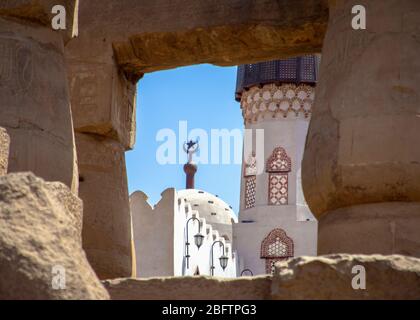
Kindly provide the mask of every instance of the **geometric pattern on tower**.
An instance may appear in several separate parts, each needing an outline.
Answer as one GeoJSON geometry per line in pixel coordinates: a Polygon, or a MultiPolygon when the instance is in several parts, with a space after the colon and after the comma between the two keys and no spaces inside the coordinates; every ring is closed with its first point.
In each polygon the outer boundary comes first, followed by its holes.
{"type": "Polygon", "coordinates": [[[247,209],[251,208],[255,206],[256,198],[256,176],[249,176],[245,178],[245,209],[247,209]]]}
{"type": "Polygon", "coordinates": [[[267,161],[266,170],[268,172],[290,172],[291,170],[291,159],[287,154],[284,148],[280,147],[276,147],[273,151],[271,155],[267,161]]]}
{"type": "Polygon", "coordinates": [[[269,197],[268,201],[269,205],[288,205],[288,174],[280,173],[270,173],[269,178],[269,197]]]}
{"type": "Polygon", "coordinates": [[[266,271],[268,274],[273,273],[274,269],[274,264],[279,261],[287,259],[294,256],[294,244],[292,239],[287,236],[286,232],[283,229],[277,228],[270,232],[262,242],[261,245],[261,252],[260,257],[266,260],[266,271]]]}

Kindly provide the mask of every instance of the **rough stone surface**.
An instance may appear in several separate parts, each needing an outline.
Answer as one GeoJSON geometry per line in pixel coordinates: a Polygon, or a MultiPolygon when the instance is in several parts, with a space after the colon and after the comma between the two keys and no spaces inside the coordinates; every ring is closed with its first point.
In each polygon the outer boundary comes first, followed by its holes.
{"type": "Polygon", "coordinates": [[[237,279],[221,279],[206,277],[176,277],[168,278],[130,279],[117,279],[102,281],[113,300],[122,300],[126,299],[133,300],[256,300],[269,299],[270,295],[271,281],[271,276],[261,276],[257,277],[244,277],[237,279]]]}
{"type": "Polygon", "coordinates": [[[86,49],[81,51],[81,56],[89,59],[109,50],[102,50],[112,43],[118,63],[132,80],[138,79],[142,73],[192,64],[207,63],[222,65],[235,65],[247,62],[272,60],[277,58],[320,51],[328,19],[328,0],[301,0],[285,1],[263,0],[205,0],[201,1],[187,0],[163,0],[151,1],[123,0],[116,2],[106,2],[99,0],[90,0],[80,2],[80,27],[84,32],[78,40],[86,49]],[[91,19],[93,11],[98,19],[91,19]]]}
{"type": "Polygon", "coordinates": [[[5,16],[5,17],[22,19],[32,23],[38,23],[47,26],[51,26],[51,21],[54,15],[51,9],[56,5],[63,5],[66,9],[66,30],[62,30],[58,31],[63,35],[65,41],[67,41],[78,34],[77,14],[78,10],[78,0],[2,0],[0,4],[0,16],[5,16]]]}
{"type": "Polygon", "coordinates": [[[135,142],[135,131],[136,127],[135,112],[136,86],[128,80],[124,74],[120,71],[112,59],[107,63],[100,64],[87,61],[81,61],[79,57],[80,49],[76,43],[70,48],[66,48],[67,62],[71,99],[71,104],[74,128],[76,132],[85,133],[90,133],[105,136],[117,140],[127,149],[133,149],[135,142]]]}
{"type": "Polygon", "coordinates": [[[395,300],[412,299],[420,300],[420,259],[397,255],[388,256],[376,255],[355,255],[338,254],[318,257],[300,257],[287,261],[277,263],[275,274],[273,278],[272,299],[358,299],[391,299],[395,300]],[[352,285],[352,279],[358,273],[351,273],[354,265],[360,265],[366,268],[366,290],[353,290],[352,285]]]}
{"type": "Polygon", "coordinates": [[[55,195],[57,199],[63,206],[70,218],[76,230],[75,239],[78,239],[82,245],[82,234],[83,212],[83,204],[82,200],[69,191],[67,187],[63,183],[57,182],[46,182],[45,186],[49,191],[55,195]]]}
{"type": "Polygon", "coordinates": [[[0,175],[4,175],[7,173],[8,165],[9,149],[10,143],[10,139],[5,129],[0,127],[0,175]]]}
{"type": "Polygon", "coordinates": [[[379,253],[388,255],[391,254],[399,254],[412,256],[420,258],[420,202],[387,202],[352,206],[338,209],[324,215],[319,221],[318,250],[319,255],[338,253],[336,252],[355,254],[359,253],[368,254],[372,254],[379,253]]]}
{"type": "Polygon", "coordinates": [[[131,220],[124,151],[124,147],[117,141],[96,135],[91,135],[76,133],[76,140],[79,166],[80,182],[79,195],[83,201],[84,206],[83,227],[83,247],[94,270],[101,279],[106,279],[132,276],[132,263],[131,220]]]}
{"type": "Polygon", "coordinates": [[[0,16],[0,52],[2,73],[0,79],[0,107],[0,126],[6,129],[10,137],[9,172],[30,171],[48,181],[61,181],[71,188],[73,192],[77,192],[77,180],[74,173],[77,169],[74,148],[74,140],[67,80],[64,59],[64,50],[63,41],[58,33],[54,32],[50,27],[23,24],[21,20],[15,20],[5,19],[0,16]]]}
{"type": "Polygon", "coordinates": [[[69,201],[70,192],[64,185],[48,184],[31,173],[17,173],[0,177],[0,299],[105,299],[109,297],[90,266],[80,243],[80,231],[77,227],[79,223],[75,214],[79,207],[74,200],[69,201]],[[54,277],[53,270],[55,266],[65,267],[65,290],[54,290],[52,284],[54,277]],[[57,198],[64,195],[64,202],[57,198]]]}
{"type": "Polygon", "coordinates": [[[399,255],[384,256],[380,255],[357,255],[337,254],[328,256],[310,257],[299,257],[276,264],[276,271],[274,276],[245,277],[234,279],[221,279],[206,277],[184,277],[135,279],[131,278],[107,280],[102,282],[113,300],[127,299],[132,300],[184,300],[214,299],[225,300],[271,299],[278,300],[318,299],[325,300],[338,299],[349,300],[390,299],[394,300],[413,299],[420,299],[420,259],[399,255]],[[351,272],[355,265],[365,266],[366,284],[366,290],[353,290],[352,285],[352,280],[357,274],[351,272]]]}

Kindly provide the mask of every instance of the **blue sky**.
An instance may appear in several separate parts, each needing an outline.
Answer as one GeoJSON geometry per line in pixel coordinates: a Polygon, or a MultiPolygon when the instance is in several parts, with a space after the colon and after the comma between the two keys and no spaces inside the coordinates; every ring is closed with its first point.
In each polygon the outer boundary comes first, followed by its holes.
{"type": "MultiPolygon", "coordinates": [[[[126,157],[128,171],[129,193],[142,189],[149,197],[149,201],[152,205],[159,201],[161,192],[170,186],[179,189],[185,188],[185,175],[183,171],[183,165],[186,160],[186,155],[176,164],[161,165],[156,161],[156,151],[163,142],[157,141],[156,136],[159,130],[168,128],[174,131],[179,139],[178,130],[180,121],[187,121],[189,131],[195,128],[202,128],[210,135],[210,129],[243,129],[243,121],[239,104],[234,99],[234,93],[236,81],[236,67],[218,67],[210,65],[198,65],[147,74],[138,83],[136,144],[134,150],[127,152],[126,157]]],[[[200,164],[196,176],[195,187],[217,195],[233,207],[234,211],[238,214],[241,166],[232,162],[232,164],[200,164]]]]}

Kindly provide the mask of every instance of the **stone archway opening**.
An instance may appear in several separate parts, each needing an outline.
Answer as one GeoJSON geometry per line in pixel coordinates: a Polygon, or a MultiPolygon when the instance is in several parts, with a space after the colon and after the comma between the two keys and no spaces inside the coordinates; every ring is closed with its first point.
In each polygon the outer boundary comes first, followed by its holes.
{"type": "MultiPolygon", "coordinates": [[[[146,2],[134,0],[108,1],[97,0],[81,1],[76,11],[71,0],[60,0],[68,9],[68,20],[78,24],[78,39],[70,39],[74,26],[63,32],[56,32],[51,29],[51,14],[50,1],[8,1],[0,10],[2,30],[8,31],[7,38],[13,37],[23,46],[31,44],[33,60],[42,57],[43,63],[32,64],[35,72],[32,83],[36,84],[49,68],[47,64],[53,64],[56,74],[48,79],[44,87],[34,87],[25,96],[31,101],[38,101],[41,93],[50,102],[60,99],[59,103],[49,103],[61,108],[59,114],[45,110],[45,102],[35,105],[24,99],[11,99],[6,85],[3,94],[10,108],[0,108],[0,126],[10,128],[12,153],[9,157],[9,167],[16,171],[30,171],[50,181],[62,181],[84,200],[83,229],[83,246],[94,269],[100,278],[113,278],[131,275],[132,267],[129,206],[125,158],[125,152],[135,147],[135,109],[136,83],[147,72],[203,63],[228,66],[320,52],[328,20],[328,0],[295,0],[292,4],[270,0],[246,1],[211,1],[163,0],[146,2]],[[28,126],[15,127],[22,115],[33,131],[30,144],[20,143],[22,136],[28,135],[28,126]],[[57,92],[42,92],[44,88],[55,88],[57,92]],[[45,141],[54,141],[46,146],[45,141]]],[[[10,52],[16,44],[4,41],[1,54],[10,52]]],[[[22,75],[14,69],[10,84],[18,83],[22,75]]],[[[16,67],[17,63],[9,63],[6,65],[16,67]]],[[[12,55],[9,59],[18,58],[12,55]]]]}

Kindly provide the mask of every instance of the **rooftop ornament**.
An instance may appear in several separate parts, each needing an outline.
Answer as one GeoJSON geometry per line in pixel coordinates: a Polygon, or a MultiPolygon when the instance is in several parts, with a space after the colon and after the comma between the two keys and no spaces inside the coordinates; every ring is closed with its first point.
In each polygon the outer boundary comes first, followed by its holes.
{"type": "Polygon", "coordinates": [[[186,189],[194,189],[194,176],[197,171],[197,165],[193,163],[193,154],[197,152],[199,148],[198,140],[195,141],[192,140],[185,142],[183,146],[184,151],[188,154],[188,161],[184,166],[184,171],[186,174],[186,189]]]}

